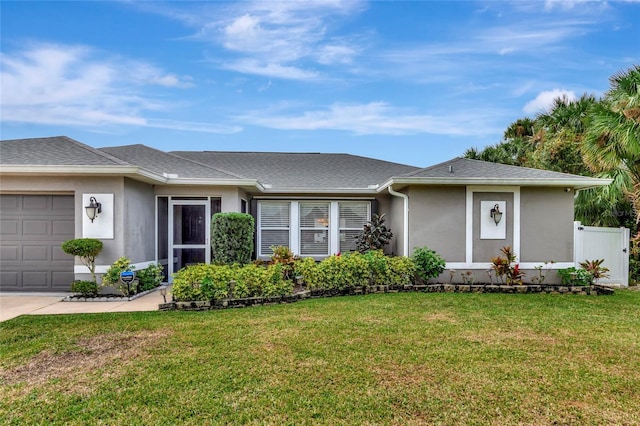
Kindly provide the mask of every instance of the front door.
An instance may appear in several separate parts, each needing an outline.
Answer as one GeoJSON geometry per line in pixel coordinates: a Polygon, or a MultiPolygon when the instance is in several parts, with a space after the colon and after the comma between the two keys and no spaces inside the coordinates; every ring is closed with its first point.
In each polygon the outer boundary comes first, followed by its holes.
{"type": "Polygon", "coordinates": [[[210,218],[210,209],[209,202],[205,200],[171,200],[169,208],[169,246],[173,261],[169,261],[169,276],[186,266],[193,264],[210,262],[210,244],[209,240],[210,218]]]}

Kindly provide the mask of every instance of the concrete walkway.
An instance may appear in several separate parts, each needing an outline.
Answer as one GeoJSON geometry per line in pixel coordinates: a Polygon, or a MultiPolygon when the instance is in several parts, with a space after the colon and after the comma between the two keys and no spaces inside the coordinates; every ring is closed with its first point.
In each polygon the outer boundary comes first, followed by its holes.
{"type": "MultiPolygon", "coordinates": [[[[158,305],[164,302],[161,293],[157,290],[131,301],[101,302],[63,302],[62,299],[72,293],[0,293],[0,321],[5,321],[21,315],[42,315],[86,313],[124,312],[147,311],[158,310],[158,305]]],[[[167,295],[168,301],[171,296],[167,295]]]]}

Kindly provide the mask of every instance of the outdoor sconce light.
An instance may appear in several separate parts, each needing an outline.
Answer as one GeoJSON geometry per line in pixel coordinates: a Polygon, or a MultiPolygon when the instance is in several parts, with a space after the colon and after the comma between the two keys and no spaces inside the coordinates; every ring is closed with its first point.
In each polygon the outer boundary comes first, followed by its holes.
{"type": "Polygon", "coordinates": [[[491,219],[492,217],[497,227],[501,219],[503,214],[499,209],[499,205],[495,204],[493,208],[491,209],[490,213],[491,219]]]}
{"type": "Polygon", "coordinates": [[[97,202],[96,198],[92,196],[93,197],[90,197],[89,205],[85,207],[86,213],[88,217],[91,220],[92,224],[94,220],[101,211],[101,203],[97,202]]]}

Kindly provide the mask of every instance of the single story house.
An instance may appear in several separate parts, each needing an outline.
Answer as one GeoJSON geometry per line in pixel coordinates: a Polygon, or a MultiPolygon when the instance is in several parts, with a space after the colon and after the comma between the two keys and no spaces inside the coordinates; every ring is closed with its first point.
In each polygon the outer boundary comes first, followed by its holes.
{"type": "Polygon", "coordinates": [[[95,149],[65,136],[0,141],[0,291],[68,291],[72,279],[87,278],[87,268],[62,251],[59,244],[70,238],[93,237],[103,240],[105,248],[97,260],[97,273],[104,272],[112,262],[123,255],[130,258],[138,270],[155,261],[163,265],[170,281],[172,273],[190,263],[207,262],[211,259],[210,236],[210,217],[217,212],[248,212],[256,218],[256,258],[269,258],[272,245],[287,245],[299,256],[321,259],[335,253],[354,250],[354,237],[374,213],[385,214],[394,237],[387,251],[399,255],[411,255],[415,248],[425,246],[435,250],[446,260],[448,269],[484,272],[503,246],[513,246],[522,269],[531,270],[546,261],[554,261],[553,268],[573,267],[573,211],[575,194],[582,189],[609,184],[607,180],[458,158],[424,168],[346,154],[197,151],[165,152],[142,145],[119,146],[95,149]],[[88,218],[86,206],[101,204],[95,219],[88,218]]]}

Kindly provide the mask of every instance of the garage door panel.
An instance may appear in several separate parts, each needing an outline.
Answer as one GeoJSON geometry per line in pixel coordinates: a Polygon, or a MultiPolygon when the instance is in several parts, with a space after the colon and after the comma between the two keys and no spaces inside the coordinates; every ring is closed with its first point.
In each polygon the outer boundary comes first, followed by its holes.
{"type": "Polygon", "coordinates": [[[68,254],[63,251],[60,245],[55,245],[51,247],[51,255],[52,253],[51,259],[53,262],[60,261],[65,262],[69,262],[70,257],[72,260],[73,258],[74,257],[68,254]]]}
{"type": "Polygon", "coordinates": [[[74,238],[74,197],[55,195],[0,195],[0,214],[2,218],[0,229],[0,290],[9,291],[69,291],[71,282],[73,281],[74,257],[63,252],[60,245],[65,241],[74,238]]]}
{"type": "Polygon", "coordinates": [[[4,211],[8,213],[13,211],[14,212],[19,210],[20,203],[18,202],[21,200],[21,196],[15,195],[3,195],[0,200],[0,208],[4,214],[4,211]]]}
{"type": "Polygon", "coordinates": [[[4,267],[0,272],[0,283],[2,283],[2,288],[13,287],[18,287],[18,275],[19,275],[18,271],[12,270],[6,270],[4,267]]]}
{"type": "Polygon", "coordinates": [[[24,196],[23,201],[23,212],[32,213],[31,210],[42,211],[50,210],[50,206],[49,201],[51,198],[51,196],[43,195],[33,195],[31,196],[24,196]]]}
{"type": "Polygon", "coordinates": [[[46,262],[50,260],[49,255],[50,246],[43,245],[39,245],[31,246],[23,245],[22,250],[22,260],[25,262],[33,261],[37,261],[46,262]]]}
{"type": "Polygon", "coordinates": [[[72,220],[53,219],[51,226],[53,236],[66,235],[74,235],[74,221],[72,220]]]}
{"type": "Polygon", "coordinates": [[[49,229],[50,229],[48,220],[23,220],[22,235],[29,236],[38,236],[47,237],[49,234],[49,229]]]}
{"type": "Polygon", "coordinates": [[[56,196],[58,197],[53,197],[52,202],[52,211],[56,214],[69,215],[73,215],[74,209],[75,208],[74,203],[74,196],[56,196]]]}
{"type": "Polygon", "coordinates": [[[3,237],[13,236],[18,235],[18,230],[20,229],[19,224],[20,223],[18,219],[3,218],[0,222],[0,235],[3,237]]]}
{"type": "Polygon", "coordinates": [[[41,288],[48,287],[49,277],[50,272],[46,270],[30,270],[28,271],[23,271],[22,278],[24,283],[30,286],[37,287],[41,288]]]}
{"type": "Polygon", "coordinates": [[[71,284],[74,280],[74,274],[71,272],[65,272],[53,271],[51,280],[53,288],[64,291],[70,291],[71,284]]]}
{"type": "Polygon", "coordinates": [[[0,262],[18,261],[20,260],[19,255],[19,247],[16,245],[4,245],[0,246],[0,262]]]}

